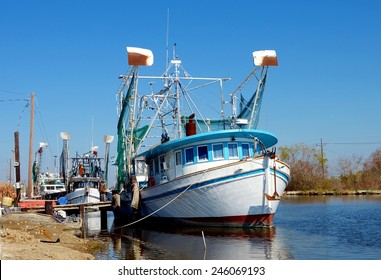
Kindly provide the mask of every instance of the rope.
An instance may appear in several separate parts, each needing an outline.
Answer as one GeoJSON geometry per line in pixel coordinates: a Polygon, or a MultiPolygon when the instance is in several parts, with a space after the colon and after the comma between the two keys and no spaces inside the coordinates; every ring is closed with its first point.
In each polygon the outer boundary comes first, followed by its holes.
{"type": "Polygon", "coordinates": [[[119,229],[130,226],[137,223],[142,221],[146,219],[155,214],[166,207],[177,199],[182,195],[191,187],[195,184],[198,183],[207,172],[209,170],[205,170],[203,174],[201,174],[200,178],[194,183],[190,185],[186,188],[179,194],[161,207],[150,214],[144,217],[132,222],[122,226],[113,229],[119,229]]]}

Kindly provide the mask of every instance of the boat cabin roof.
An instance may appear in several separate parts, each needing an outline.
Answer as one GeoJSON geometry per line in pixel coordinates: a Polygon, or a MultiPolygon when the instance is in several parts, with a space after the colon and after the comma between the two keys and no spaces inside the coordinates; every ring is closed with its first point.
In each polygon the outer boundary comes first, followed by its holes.
{"type": "Polygon", "coordinates": [[[218,142],[225,138],[233,138],[233,137],[237,139],[241,138],[252,139],[257,138],[263,143],[265,147],[269,148],[275,145],[278,141],[277,137],[273,134],[269,132],[260,130],[248,129],[243,130],[241,129],[233,129],[231,130],[226,130],[214,132],[210,132],[197,134],[178,139],[172,140],[159,145],[142,153],[137,156],[137,158],[148,158],[146,159],[154,158],[161,154],[164,154],[171,150],[185,146],[190,144],[194,144],[198,142],[206,141],[215,139],[218,142]]]}

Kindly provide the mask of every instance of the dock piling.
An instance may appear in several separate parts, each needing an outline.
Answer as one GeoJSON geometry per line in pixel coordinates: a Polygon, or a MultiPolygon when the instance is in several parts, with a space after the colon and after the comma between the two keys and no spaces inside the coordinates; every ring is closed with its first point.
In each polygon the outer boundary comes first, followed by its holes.
{"type": "Polygon", "coordinates": [[[80,210],[80,217],[82,222],[81,231],[81,238],[86,239],[86,226],[85,211],[85,207],[82,203],[79,208],[80,210]]]}

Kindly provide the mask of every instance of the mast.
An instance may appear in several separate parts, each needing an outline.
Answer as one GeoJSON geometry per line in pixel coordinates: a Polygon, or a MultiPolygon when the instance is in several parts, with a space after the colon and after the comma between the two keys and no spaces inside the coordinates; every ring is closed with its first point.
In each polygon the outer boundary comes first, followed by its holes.
{"type": "Polygon", "coordinates": [[[263,82],[263,76],[264,72],[267,73],[268,67],[271,66],[278,66],[278,62],[276,52],[275,50],[263,50],[259,51],[254,51],[253,54],[254,65],[262,68],[261,74],[258,83],[256,93],[250,118],[249,119],[248,128],[251,128],[254,117],[258,104],[257,104],[259,96],[259,91],[261,86],[263,82]]]}
{"type": "Polygon", "coordinates": [[[65,185],[68,187],[67,184],[68,184],[69,170],[69,145],[70,133],[68,132],[60,132],[60,135],[63,140],[63,153],[64,169],[64,175],[63,173],[65,185]]]}
{"type": "Polygon", "coordinates": [[[177,107],[176,114],[177,124],[176,131],[177,129],[178,138],[181,138],[182,136],[181,123],[181,108],[180,97],[181,99],[180,92],[180,84],[179,71],[179,67],[182,61],[174,58],[175,59],[170,62],[175,65],[175,77],[176,89],[175,95],[177,107]]]}
{"type": "Polygon", "coordinates": [[[28,181],[27,196],[28,198],[32,198],[33,194],[32,173],[33,159],[33,147],[34,127],[34,102],[35,96],[34,92],[32,92],[31,97],[31,102],[30,121],[30,128],[29,147],[29,153],[28,172],[28,181]]]}
{"type": "Polygon", "coordinates": [[[168,68],[168,51],[169,53],[168,46],[169,30],[169,7],[167,10],[167,30],[166,34],[167,32],[166,37],[166,68],[168,68]]]}
{"type": "Polygon", "coordinates": [[[105,164],[104,171],[104,177],[106,184],[107,187],[108,185],[108,169],[109,155],[109,151],[110,143],[113,141],[114,137],[115,136],[109,135],[105,135],[104,137],[104,141],[106,144],[105,151],[105,155],[104,166],[105,164]]]}
{"type": "MultiPolygon", "coordinates": [[[[251,128],[254,117],[254,115],[256,111],[257,104],[259,93],[259,91],[263,81],[262,80],[263,75],[264,71],[264,67],[262,67],[262,69],[259,81],[257,86],[256,93],[250,118],[249,119],[248,128],[251,128]]],[[[267,68],[266,69],[267,71],[267,68]]]]}
{"type": "Polygon", "coordinates": [[[134,130],[136,129],[135,116],[137,100],[138,72],[139,66],[152,66],[154,59],[152,50],[133,47],[127,47],[128,60],[128,64],[132,66],[128,76],[120,75],[119,78],[123,78],[125,80],[119,91],[120,109],[118,124],[118,142],[117,149],[118,153],[117,162],[117,189],[122,190],[129,179],[132,169],[131,162],[133,155],[136,151],[134,140],[134,130]],[[126,115],[128,122],[128,135],[126,135],[125,120],[126,115]],[[126,87],[127,91],[125,97],[122,93],[126,87]],[[126,110],[129,110],[128,116],[126,110]]]}

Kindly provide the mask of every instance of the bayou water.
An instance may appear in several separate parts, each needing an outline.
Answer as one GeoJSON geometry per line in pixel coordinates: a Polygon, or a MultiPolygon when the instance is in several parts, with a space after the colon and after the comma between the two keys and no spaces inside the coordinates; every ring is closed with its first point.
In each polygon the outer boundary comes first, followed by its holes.
{"type": "Polygon", "coordinates": [[[381,196],[336,196],[294,197],[290,196],[282,201],[275,216],[273,228],[245,229],[156,227],[152,228],[131,227],[115,228],[112,213],[109,212],[107,230],[100,230],[99,214],[88,214],[88,234],[103,241],[105,245],[95,255],[98,260],[136,260],[140,259],[159,260],[275,260],[283,259],[290,260],[381,260],[381,196]]]}

